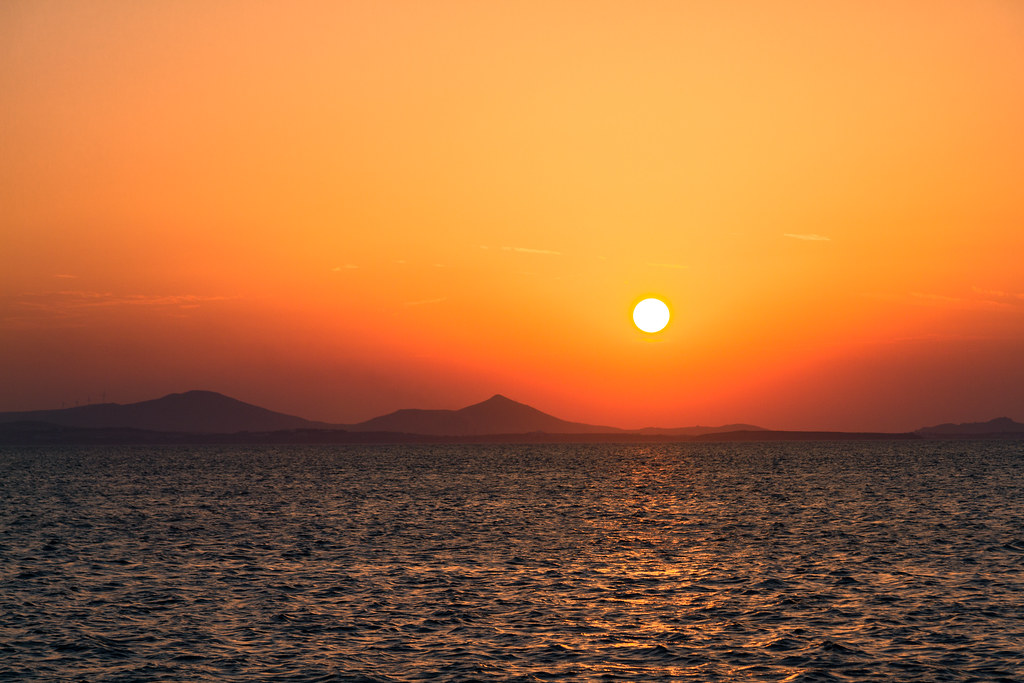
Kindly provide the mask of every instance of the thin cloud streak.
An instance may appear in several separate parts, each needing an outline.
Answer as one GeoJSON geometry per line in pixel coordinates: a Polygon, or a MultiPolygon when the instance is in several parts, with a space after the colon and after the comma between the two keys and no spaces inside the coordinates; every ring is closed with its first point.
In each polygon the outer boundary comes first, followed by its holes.
{"type": "Polygon", "coordinates": [[[1013,306],[1006,301],[997,301],[989,299],[981,299],[949,296],[918,292],[910,292],[911,296],[923,303],[948,306],[960,309],[973,310],[1004,310],[1013,306]]]}
{"type": "Polygon", "coordinates": [[[561,257],[562,253],[554,250],[538,249],[519,247],[502,246],[501,249],[505,251],[520,253],[546,255],[557,255],[561,257]]]}
{"type": "Polygon", "coordinates": [[[198,308],[207,303],[228,301],[239,297],[188,294],[168,295],[130,294],[125,295],[108,292],[84,291],[62,291],[45,293],[25,293],[0,297],[0,318],[5,324],[25,328],[39,328],[48,324],[75,325],[87,320],[90,313],[101,311],[147,310],[173,315],[180,315],[185,311],[198,308]]]}
{"type": "Polygon", "coordinates": [[[807,241],[831,241],[831,238],[816,234],[804,234],[784,233],[783,236],[790,238],[807,241]]]}
{"type": "Polygon", "coordinates": [[[108,292],[84,291],[60,291],[52,293],[27,293],[6,298],[16,306],[24,310],[50,311],[55,313],[68,312],[89,308],[105,308],[123,306],[145,307],[194,306],[202,303],[228,300],[235,297],[187,294],[175,295],[161,295],[133,294],[121,295],[108,292]]]}
{"type": "Polygon", "coordinates": [[[997,290],[990,290],[977,287],[972,287],[973,292],[989,300],[1000,303],[1013,304],[1024,304],[1024,293],[1016,293],[997,290]]]}

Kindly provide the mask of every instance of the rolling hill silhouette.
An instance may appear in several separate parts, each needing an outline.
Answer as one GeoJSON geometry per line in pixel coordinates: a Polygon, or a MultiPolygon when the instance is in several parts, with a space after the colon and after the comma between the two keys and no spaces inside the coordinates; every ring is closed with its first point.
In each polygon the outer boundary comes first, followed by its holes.
{"type": "Polygon", "coordinates": [[[275,412],[225,396],[215,392],[194,390],[181,393],[173,393],[158,399],[129,404],[103,403],[63,409],[0,413],[0,422],[41,422],[63,426],[98,429],[125,428],[167,432],[216,433],[232,433],[246,431],[268,431],[302,429],[331,428],[336,426],[275,412]]]}
{"type": "MultiPolygon", "coordinates": [[[[435,440],[505,436],[532,439],[547,435],[568,439],[576,438],[608,440],[622,437],[649,440],[766,440],[793,439],[906,438],[912,436],[931,438],[1019,438],[1024,436],[1024,425],[1006,417],[980,423],[946,424],[920,429],[910,435],[826,432],[775,432],[751,425],[737,424],[714,427],[649,428],[633,430],[567,421],[498,394],[482,402],[457,410],[403,409],[356,424],[335,424],[313,421],[261,408],[212,391],[195,390],[131,404],[106,403],[62,409],[0,413],[5,433],[44,433],[56,440],[99,439],[99,435],[64,435],[60,428],[84,430],[139,430],[164,434],[165,441],[180,438],[166,435],[229,435],[247,432],[241,438],[269,440],[328,439],[356,442],[385,441],[389,438],[419,436],[435,440]]],[[[142,436],[123,435],[119,438],[143,439],[142,436]]]]}
{"type": "Polygon", "coordinates": [[[985,422],[962,423],[958,424],[949,423],[918,429],[917,433],[927,436],[965,436],[1005,434],[1024,434],[1024,424],[1016,422],[1009,417],[1001,417],[985,422]]]}
{"type": "Polygon", "coordinates": [[[636,434],[666,436],[699,436],[711,434],[742,432],[751,432],[768,431],[764,428],[753,425],[738,423],[716,427],[706,426],[698,426],[674,428],[667,428],[649,427],[631,431],[636,434]]]}
{"type": "Polygon", "coordinates": [[[566,421],[545,413],[525,404],[514,401],[499,393],[484,401],[458,410],[404,409],[353,425],[345,425],[346,430],[359,431],[398,432],[429,435],[462,436],[493,434],[516,434],[538,432],[558,434],[607,433],[625,433],[622,429],[566,421]]]}
{"type": "Polygon", "coordinates": [[[173,433],[222,434],[295,430],[344,430],[354,432],[382,432],[454,437],[508,434],[642,434],[648,436],[686,436],[739,429],[761,429],[747,425],[732,425],[724,427],[691,427],[672,429],[625,430],[613,427],[566,421],[499,394],[479,403],[457,410],[403,409],[356,424],[335,424],[313,421],[269,410],[210,391],[193,390],[168,395],[158,399],[129,404],[106,403],[61,409],[0,413],[0,423],[43,423],[65,427],[92,429],[134,429],[173,433]]]}

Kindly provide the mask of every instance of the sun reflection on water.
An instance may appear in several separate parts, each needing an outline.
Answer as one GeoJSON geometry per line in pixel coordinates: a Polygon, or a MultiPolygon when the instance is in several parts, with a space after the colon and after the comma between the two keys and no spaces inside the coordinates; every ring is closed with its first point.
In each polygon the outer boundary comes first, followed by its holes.
{"type": "Polygon", "coordinates": [[[898,454],[879,446],[750,445],[736,446],[525,446],[259,450],[252,452],[166,451],[157,459],[134,454],[80,453],[22,463],[0,481],[15,513],[7,518],[5,573],[10,588],[0,595],[0,614],[20,628],[53,634],[42,646],[16,640],[0,673],[33,670],[51,678],[104,678],[114,665],[198,680],[320,679],[352,674],[395,680],[539,679],[702,680],[813,678],[941,678],[951,665],[985,680],[1009,675],[1019,663],[1024,584],[1019,568],[1022,511],[1005,497],[1023,478],[1020,458],[970,459],[961,453],[920,456],[911,444],[898,454]]]}

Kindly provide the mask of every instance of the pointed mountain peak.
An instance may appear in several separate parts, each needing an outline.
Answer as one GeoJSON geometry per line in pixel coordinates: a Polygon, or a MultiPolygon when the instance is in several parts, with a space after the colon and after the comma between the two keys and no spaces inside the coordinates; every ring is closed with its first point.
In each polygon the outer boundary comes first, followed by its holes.
{"type": "Polygon", "coordinates": [[[501,394],[496,394],[491,397],[481,402],[462,408],[461,411],[477,412],[482,411],[499,411],[503,412],[512,411],[530,411],[541,412],[529,405],[511,399],[501,394]]]}
{"type": "Polygon", "coordinates": [[[511,399],[499,393],[498,393],[481,403],[519,403],[511,399]]]}
{"type": "Polygon", "coordinates": [[[384,431],[453,436],[474,435],[521,434],[539,432],[555,434],[605,432],[617,432],[614,428],[590,425],[566,421],[509,398],[501,394],[496,394],[483,401],[457,410],[426,410],[406,409],[350,426],[354,431],[384,431]]]}

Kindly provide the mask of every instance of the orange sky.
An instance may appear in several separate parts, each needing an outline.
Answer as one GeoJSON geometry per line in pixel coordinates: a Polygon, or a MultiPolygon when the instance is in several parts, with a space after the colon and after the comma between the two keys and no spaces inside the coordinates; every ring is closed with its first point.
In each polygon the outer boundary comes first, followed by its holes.
{"type": "Polygon", "coordinates": [[[930,423],[1024,416],[1024,4],[1011,0],[964,2],[357,2],[346,3],[58,2],[10,0],[0,7],[0,410],[47,408],[101,400],[129,402],[194,388],[213,389],[269,408],[329,421],[356,421],[401,407],[461,407],[499,392],[565,418],[630,427],[750,422],[773,428],[911,429],[930,423]],[[632,327],[631,305],[648,294],[663,297],[674,311],[669,328],[651,337],[632,327]]]}

